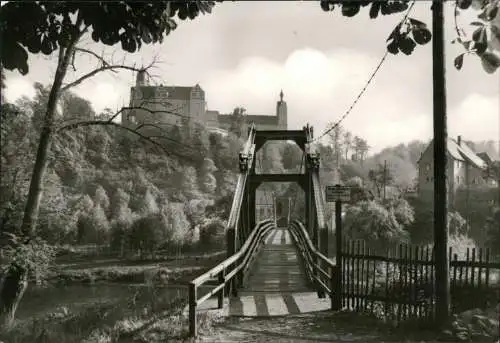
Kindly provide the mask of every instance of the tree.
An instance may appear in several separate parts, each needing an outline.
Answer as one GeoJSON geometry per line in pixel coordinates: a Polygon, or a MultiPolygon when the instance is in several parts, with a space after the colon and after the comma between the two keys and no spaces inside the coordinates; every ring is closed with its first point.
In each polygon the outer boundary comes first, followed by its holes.
{"type": "MultiPolygon", "coordinates": [[[[457,37],[453,42],[463,45],[465,51],[455,58],[455,68],[461,69],[465,55],[475,55],[480,58],[484,70],[488,73],[494,73],[500,66],[500,13],[498,0],[455,0],[454,4],[455,8],[455,26],[457,37]],[[467,39],[464,30],[459,27],[457,19],[461,12],[472,8],[480,11],[472,25],[476,27],[471,39],[467,39]]],[[[432,35],[426,24],[408,16],[394,28],[387,40],[387,49],[389,53],[394,54],[401,52],[407,55],[412,54],[417,45],[425,45],[431,41],[432,35]]],[[[389,15],[406,11],[409,7],[409,1],[405,0],[385,2],[369,0],[363,1],[321,0],[320,5],[324,11],[333,11],[337,8],[341,8],[342,16],[353,17],[360,13],[360,8],[370,6],[369,12],[370,18],[374,19],[381,15],[389,15]]]]}
{"type": "Polygon", "coordinates": [[[373,184],[377,193],[377,195],[380,199],[382,196],[382,194],[386,186],[393,184],[394,179],[393,175],[390,169],[383,165],[379,163],[376,168],[369,171],[368,176],[370,180],[373,184]]]}
{"type": "Polygon", "coordinates": [[[343,144],[345,152],[345,160],[348,160],[348,154],[352,146],[352,134],[348,131],[347,130],[344,132],[343,139],[343,144]]]}
{"type": "Polygon", "coordinates": [[[364,160],[368,151],[369,151],[369,147],[366,141],[362,138],[358,136],[354,136],[353,140],[353,144],[355,160],[359,161],[362,163],[364,160]]]}
{"type": "Polygon", "coordinates": [[[161,214],[157,213],[155,214],[150,214],[144,217],[137,219],[132,225],[130,236],[130,240],[131,248],[139,252],[141,258],[144,258],[144,252],[150,252],[154,260],[155,254],[159,247],[171,238],[172,232],[167,229],[165,219],[161,214]]]}
{"type": "Polygon", "coordinates": [[[302,157],[303,153],[297,144],[293,143],[285,143],[281,154],[282,158],[283,168],[286,170],[296,170],[297,172],[301,172],[298,169],[302,162],[302,157]]]}
{"type": "Polygon", "coordinates": [[[185,193],[187,197],[192,199],[192,198],[196,197],[199,193],[198,180],[198,176],[195,168],[191,166],[185,168],[182,172],[182,177],[181,190],[185,193]]]}
{"type": "Polygon", "coordinates": [[[247,110],[242,107],[236,107],[233,111],[232,117],[231,118],[231,122],[230,126],[229,131],[234,134],[239,138],[243,137],[245,133],[244,130],[244,126],[245,120],[244,116],[246,111],[247,110]]]}
{"type": "Polygon", "coordinates": [[[213,195],[217,188],[217,181],[213,173],[218,170],[214,162],[210,158],[205,158],[202,165],[200,181],[200,185],[202,190],[207,193],[213,195]]]}
{"type": "MultiPolygon", "coordinates": [[[[332,143],[333,149],[334,150],[336,166],[338,167],[339,166],[342,155],[343,141],[342,143],[343,130],[341,126],[340,125],[336,125],[334,129],[329,133],[330,139],[332,143]]],[[[333,126],[332,124],[329,126],[333,126]]]]}
{"type": "MultiPolygon", "coordinates": [[[[27,50],[32,53],[50,55],[57,50],[57,66],[40,127],[40,137],[20,232],[32,240],[36,235],[35,230],[42,197],[43,179],[48,163],[48,155],[55,132],[80,126],[97,125],[121,126],[112,120],[123,111],[106,121],[88,121],[64,125],[56,127],[56,108],[62,93],[101,72],[119,69],[146,72],[150,67],[137,67],[111,63],[92,51],[77,46],[83,36],[90,33],[93,40],[110,46],[120,43],[123,50],[131,53],[140,49],[143,43],[147,44],[161,42],[177,25],[173,19],[176,14],[181,21],[187,18],[194,19],[198,14],[210,12],[215,3],[198,1],[182,2],[172,2],[162,1],[152,5],[140,2],[122,2],[111,5],[100,2],[93,3],[69,2],[9,2],[1,7],[0,14],[2,45],[0,58],[2,66],[10,71],[16,69],[24,75],[29,71],[27,50]],[[74,63],[76,54],[84,54],[92,56],[100,62],[100,66],[88,73],[65,85],[63,84],[69,65],[75,67],[74,63]],[[38,27],[34,32],[33,27],[38,27]]],[[[26,272],[19,268],[8,271],[17,274],[8,276],[9,282],[3,282],[3,288],[17,289],[21,281],[26,279],[26,272]]],[[[123,127],[142,138],[148,139],[138,131],[123,127]]],[[[12,312],[14,308],[3,308],[0,315],[12,312]]],[[[5,303],[15,304],[17,300],[0,299],[5,303]]],[[[24,292],[5,292],[0,294],[16,294],[20,297],[24,292]]],[[[153,144],[155,140],[147,139],[153,144]]]]}

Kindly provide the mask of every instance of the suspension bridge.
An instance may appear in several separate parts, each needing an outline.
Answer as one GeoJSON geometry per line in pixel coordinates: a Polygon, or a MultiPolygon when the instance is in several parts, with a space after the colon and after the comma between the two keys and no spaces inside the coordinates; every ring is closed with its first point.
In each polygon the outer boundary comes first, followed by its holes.
{"type": "Polygon", "coordinates": [[[252,125],[248,131],[248,138],[239,156],[239,174],[226,230],[226,240],[227,258],[222,262],[194,280],[189,283],[189,304],[185,311],[189,318],[191,336],[197,336],[197,313],[214,309],[221,309],[226,316],[248,316],[252,317],[275,316],[313,312],[341,308],[341,300],[334,292],[340,285],[340,270],[332,260],[328,258],[328,230],[325,215],[324,201],[319,179],[320,157],[313,144],[313,128],[308,125],[301,130],[258,130],[252,125]],[[256,203],[257,188],[265,182],[296,182],[305,193],[305,211],[304,222],[296,220],[291,221],[288,213],[286,220],[278,220],[276,212],[276,199],[272,200],[275,208],[267,214],[271,217],[257,222],[256,203]],[[267,141],[294,141],[303,152],[303,164],[297,173],[287,174],[256,173],[257,153],[267,141]]]}

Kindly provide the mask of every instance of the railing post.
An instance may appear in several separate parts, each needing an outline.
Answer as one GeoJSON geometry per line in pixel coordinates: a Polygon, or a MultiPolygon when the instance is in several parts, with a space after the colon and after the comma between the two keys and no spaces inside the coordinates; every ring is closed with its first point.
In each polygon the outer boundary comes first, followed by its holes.
{"type": "Polygon", "coordinates": [[[190,282],[189,287],[189,332],[191,337],[196,337],[197,335],[196,309],[197,305],[197,292],[196,285],[190,282]]]}
{"type": "MultiPolygon", "coordinates": [[[[236,277],[237,279],[237,284],[238,288],[243,287],[244,267],[237,273],[236,277]]],[[[237,264],[241,264],[245,258],[245,256],[242,256],[241,261],[237,264]]]]}
{"type": "MultiPolygon", "coordinates": [[[[226,233],[226,240],[227,258],[228,258],[235,254],[235,228],[229,228],[226,233]]],[[[231,292],[232,282],[228,282],[226,285],[226,294],[228,294],[231,292]]],[[[231,272],[231,267],[230,269],[229,267],[227,272],[231,272]]]]}
{"type": "Polygon", "coordinates": [[[337,310],[336,305],[337,301],[336,300],[336,272],[335,267],[330,267],[330,278],[329,282],[330,292],[329,297],[330,295],[331,309],[333,310],[337,310]]]}
{"type": "MultiPolygon", "coordinates": [[[[223,308],[224,294],[225,286],[221,288],[221,289],[218,293],[218,308],[221,309],[223,308]]],[[[219,273],[218,278],[219,285],[220,284],[224,284],[225,282],[225,269],[224,269],[219,273]]]]}

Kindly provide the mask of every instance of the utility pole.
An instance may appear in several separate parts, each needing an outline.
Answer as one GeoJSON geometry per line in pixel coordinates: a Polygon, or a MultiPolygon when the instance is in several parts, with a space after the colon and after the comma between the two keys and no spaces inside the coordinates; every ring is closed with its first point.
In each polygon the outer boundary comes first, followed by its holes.
{"type": "Polygon", "coordinates": [[[435,319],[438,326],[444,325],[448,320],[450,313],[450,292],[449,275],[447,205],[448,199],[446,171],[447,157],[447,109],[446,94],[444,36],[444,19],[443,8],[444,2],[440,0],[433,0],[432,7],[432,29],[433,89],[433,121],[434,161],[434,252],[435,274],[436,306],[435,319]]]}
{"type": "Polygon", "coordinates": [[[386,197],[386,191],[387,173],[387,164],[386,160],[384,160],[383,177],[383,199],[385,203],[386,197]]]}

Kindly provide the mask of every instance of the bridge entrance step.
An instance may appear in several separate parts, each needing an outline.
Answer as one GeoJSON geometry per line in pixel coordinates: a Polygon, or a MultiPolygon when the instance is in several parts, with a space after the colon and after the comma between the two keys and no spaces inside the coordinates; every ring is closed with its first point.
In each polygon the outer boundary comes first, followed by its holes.
{"type": "MultiPolygon", "coordinates": [[[[258,293],[247,294],[243,292],[237,297],[232,297],[225,300],[224,308],[221,311],[223,316],[248,317],[267,317],[291,315],[318,312],[330,310],[330,298],[319,299],[316,292],[284,293],[266,294],[258,293]]],[[[213,297],[201,304],[198,309],[198,312],[212,311],[217,309],[217,298],[213,297]]],[[[187,306],[183,312],[187,317],[188,311],[187,306]]]]}

